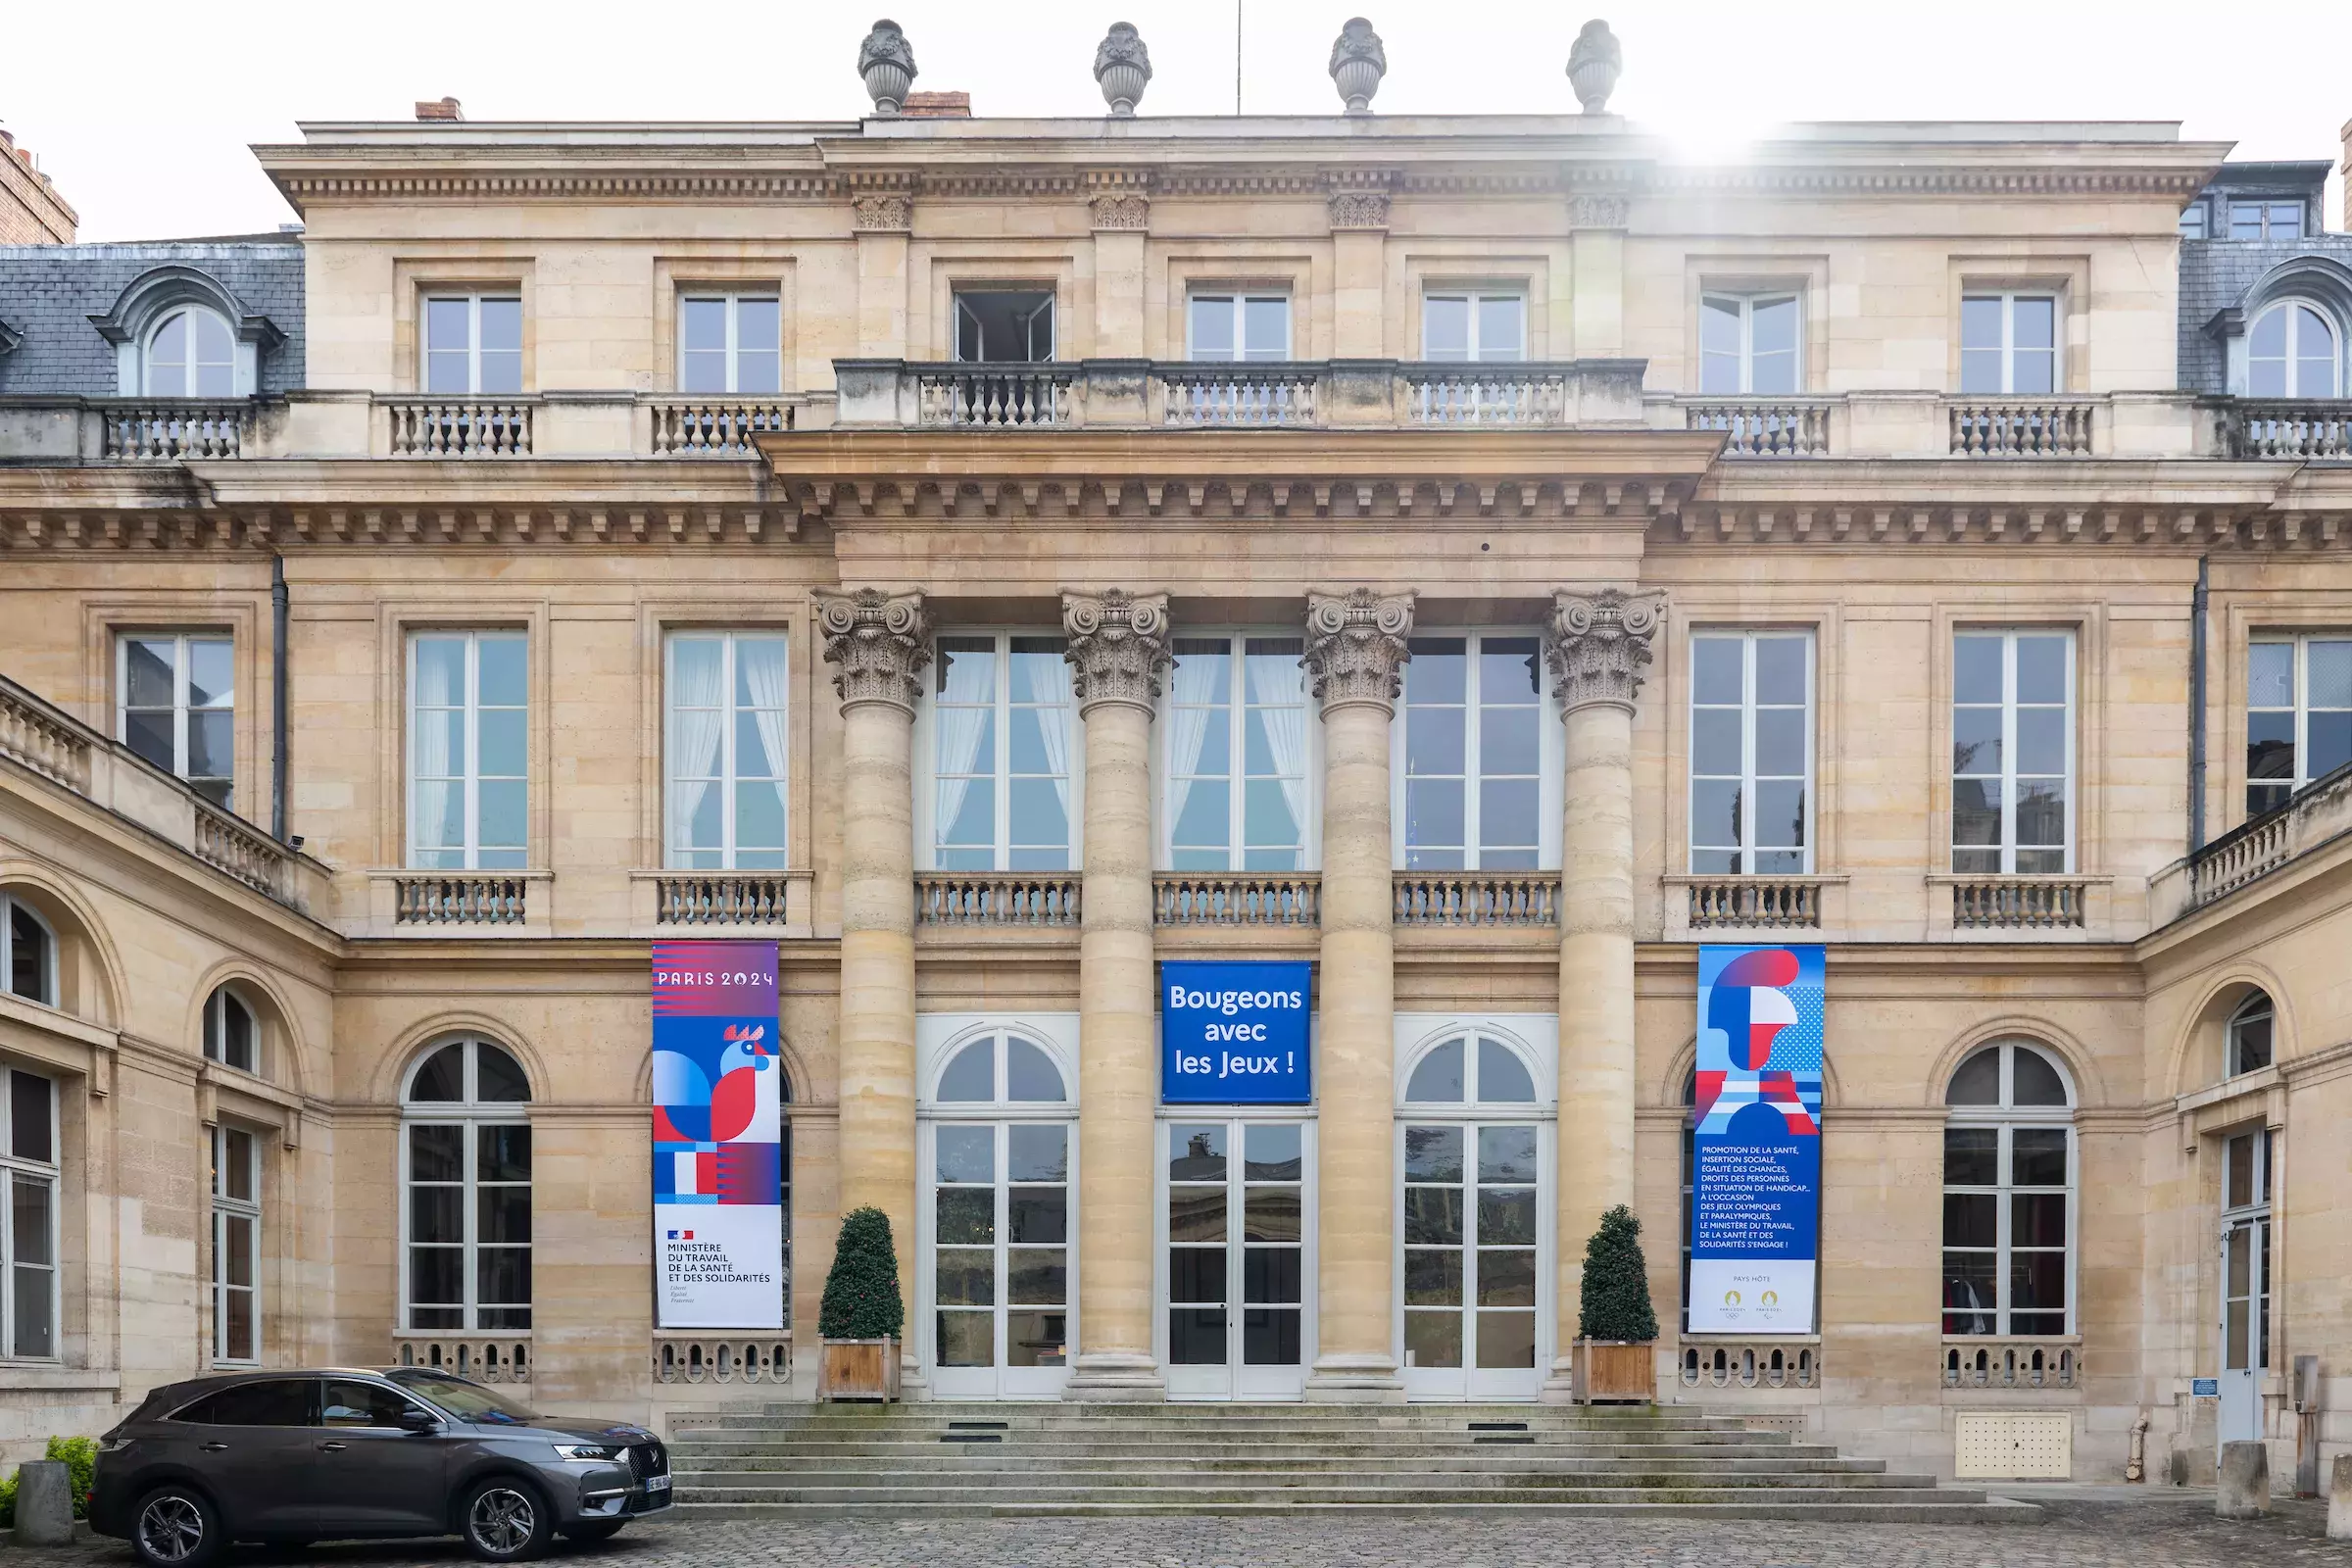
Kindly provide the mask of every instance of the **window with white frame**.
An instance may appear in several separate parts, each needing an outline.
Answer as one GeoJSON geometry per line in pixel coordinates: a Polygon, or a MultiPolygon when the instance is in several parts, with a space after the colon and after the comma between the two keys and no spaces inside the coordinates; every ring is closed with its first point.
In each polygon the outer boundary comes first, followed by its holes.
{"type": "Polygon", "coordinates": [[[532,1325],[532,1138],[527,1116],[531,1094],[527,1078],[511,1054],[489,1041],[469,1038],[444,1044],[428,1052],[412,1071],[403,1095],[403,1304],[408,1331],[528,1331],[532,1325]]]}
{"type": "Polygon", "coordinates": [[[60,1006],[57,936],[45,918],[21,900],[0,891],[0,981],[13,996],[51,1006],[60,1006]]]}
{"type": "Polygon", "coordinates": [[[247,1073],[260,1073],[259,1028],[254,1010],[235,991],[226,985],[217,988],[205,1004],[202,1050],[207,1058],[247,1073]]]}
{"type": "Polygon", "coordinates": [[[0,1296],[0,1345],[10,1358],[44,1359],[56,1357],[59,1300],[58,1237],[59,1128],[56,1084],[49,1077],[14,1067],[7,1071],[8,1117],[0,1132],[0,1171],[9,1187],[7,1203],[0,1205],[0,1273],[6,1274],[6,1293],[0,1296]]]}
{"type": "Polygon", "coordinates": [[[2313,305],[2300,301],[2283,301],[2261,312],[2247,333],[2247,395],[2259,398],[2328,399],[2338,395],[2340,358],[2336,330],[2328,318],[2313,305]]]}
{"type": "Polygon", "coordinates": [[[1810,871],[1812,638],[1803,632],[1706,631],[1693,634],[1690,756],[1690,870],[1695,874],[1801,874],[1810,871]]]}
{"type": "Polygon", "coordinates": [[[2247,712],[2247,811],[2252,816],[2282,806],[2295,791],[2352,761],[2352,638],[2338,635],[2260,636],[2249,643],[2247,712]]]}
{"type": "Polygon", "coordinates": [[[783,869],[787,863],[787,639],[780,633],[678,632],[668,638],[667,719],[667,864],[692,869],[783,869]]]}
{"type": "Polygon", "coordinates": [[[1790,395],[1799,390],[1798,301],[1790,294],[1739,295],[1709,293],[1701,298],[1700,393],[1713,396],[1790,395]]]}
{"type": "Polygon", "coordinates": [[[1199,291],[1189,296],[1188,358],[1203,362],[1283,361],[1291,357],[1291,303],[1287,293],[1270,290],[1199,291]]]}
{"type": "Polygon", "coordinates": [[[1066,870],[1074,868],[1073,754],[1075,719],[1064,637],[984,633],[937,639],[931,719],[933,787],[931,824],[932,864],[942,870],[1066,870]]]}
{"type": "Polygon", "coordinates": [[[775,394],[781,390],[780,299],[775,295],[696,292],[680,296],[678,390],[689,393],[775,394]]]}
{"type": "Polygon", "coordinates": [[[1969,631],[1955,635],[1953,724],[1953,872],[1980,874],[2064,874],[2072,869],[2074,777],[2074,637],[2066,631],[1969,631]]]}
{"type": "Polygon", "coordinates": [[[1545,829],[1552,775],[1539,641],[1536,637],[1471,634],[1410,638],[1397,740],[1403,765],[1397,768],[1396,848],[1403,869],[1536,870],[1552,847],[1545,829]]]}
{"type": "Polygon", "coordinates": [[[410,641],[409,865],[428,869],[512,869],[527,864],[528,766],[527,637],[519,632],[452,631],[415,634],[410,641]]]}
{"type": "Polygon", "coordinates": [[[2302,238],[2305,226],[2305,205],[2301,200],[2232,200],[2229,205],[2229,237],[2233,240],[2302,238]]]}
{"type": "Polygon", "coordinates": [[[424,301],[424,370],[422,391],[432,394],[480,395],[518,394],[522,389],[522,323],[520,299],[512,295],[466,293],[429,296],[424,301]]]}
{"type": "Polygon", "coordinates": [[[224,635],[157,632],[121,635],[117,640],[117,713],[119,738],[142,759],[184,779],[201,794],[225,808],[233,808],[234,738],[234,639],[224,635]]]}
{"type": "Polygon", "coordinates": [[[153,397],[229,397],[235,394],[237,353],[235,340],[227,322],[216,311],[190,304],[166,312],[147,336],[143,361],[144,392],[153,397]]]}
{"type": "Polygon", "coordinates": [[[2203,240],[2209,238],[2210,208],[2205,201],[2199,200],[2192,203],[2183,210],[2178,221],[2178,231],[2180,238],[2187,240],[2203,240]]]}
{"type": "Polygon", "coordinates": [[[2268,995],[2257,990],[2234,1010],[2227,1026],[2227,1075],[2232,1077],[2261,1070],[2274,1064],[2275,1006],[2268,995]]]}
{"type": "Polygon", "coordinates": [[[1431,289],[1423,298],[1423,359],[1433,362],[1516,362],[1526,358],[1526,298],[1522,290],[1463,289],[1431,289]]]}
{"type": "Polygon", "coordinates": [[[1969,293],[1962,300],[1961,392],[1965,394],[2048,395],[2058,389],[2057,298],[2044,292],[1969,293]]]}
{"type": "Polygon", "coordinates": [[[1298,871],[1307,867],[1313,836],[1310,818],[1310,714],[1300,662],[1304,641],[1298,637],[1234,636],[1175,639],[1163,732],[1163,865],[1178,871],[1222,870],[1298,871]]]}
{"type": "Polygon", "coordinates": [[[2064,1075],[2050,1057],[2029,1043],[2005,1042],[1980,1049],[1957,1067],[1947,1089],[1944,1145],[1942,1332],[1948,1336],[2057,1336],[2071,1332],[2076,1156],[2072,1098],[2064,1075]]]}
{"type": "Polygon", "coordinates": [[[212,1160],[214,1360],[220,1362],[251,1362],[259,1360],[260,1331],[259,1274],[262,1202],[259,1138],[254,1132],[221,1122],[213,1128],[212,1160]]]}

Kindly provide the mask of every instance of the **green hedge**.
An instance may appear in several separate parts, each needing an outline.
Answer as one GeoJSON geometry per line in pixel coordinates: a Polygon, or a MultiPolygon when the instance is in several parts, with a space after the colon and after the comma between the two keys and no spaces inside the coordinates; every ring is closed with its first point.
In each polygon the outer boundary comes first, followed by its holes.
{"type": "Polygon", "coordinates": [[[878,1208],[867,1206],[853,1210],[843,1218],[832,1266],[820,1300],[819,1333],[823,1339],[869,1340],[902,1336],[905,1315],[892,1232],[888,1217],[878,1208]]]}
{"type": "MultiPolygon", "coordinates": [[[[52,1436],[47,1440],[46,1458],[66,1462],[69,1468],[74,1518],[86,1519],[90,1492],[94,1483],[94,1469],[97,1450],[95,1440],[87,1437],[68,1438],[52,1436]]],[[[16,1498],[19,1476],[13,1471],[0,1481],[0,1528],[15,1528],[16,1498]]]]}

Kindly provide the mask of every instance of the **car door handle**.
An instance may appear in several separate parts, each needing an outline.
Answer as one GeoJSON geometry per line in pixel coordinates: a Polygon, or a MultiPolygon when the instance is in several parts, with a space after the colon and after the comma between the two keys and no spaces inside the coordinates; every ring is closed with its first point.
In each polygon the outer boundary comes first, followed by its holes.
{"type": "Polygon", "coordinates": [[[346,1450],[347,1443],[340,1441],[328,1441],[318,1444],[319,1451],[330,1452],[340,1452],[346,1450]]]}
{"type": "Polygon", "coordinates": [[[229,1446],[223,1442],[213,1441],[200,1445],[200,1451],[215,1452],[225,1451],[229,1446]]]}

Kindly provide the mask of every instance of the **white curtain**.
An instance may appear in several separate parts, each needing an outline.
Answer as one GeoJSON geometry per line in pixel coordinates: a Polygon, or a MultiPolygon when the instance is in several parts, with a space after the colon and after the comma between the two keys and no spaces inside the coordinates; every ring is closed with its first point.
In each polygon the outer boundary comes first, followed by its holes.
{"type": "Polygon", "coordinates": [[[1250,701],[1258,709],[1289,810],[1300,839],[1302,866],[1307,826],[1306,817],[1307,795],[1306,764],[1307,718],[1298,663],[1295,656],[1256,655],[1247,660],[1250,701]]]}
{"type": "Polygon", "coordinates": [[[413,662],[416,677],[411,699],[412,715],[411,789],[414,818],[412,825],[413,858],[439,865],[441,849],[447,844],[451,809],[456,803],[458,786],[449,781],[453,763],[448,743],[449,727],[446,710],[463,707],[464,648],[459,648],[455,659],[434,654],[434,644],[446,644],[449,639],[420,639],[414,645],[413,662]]]}
{"type": "Polygon", "coordinates": [[[693,822],[711,790],[720,786],[711,782],[719,772],[726,701],[723,661],[716,646],[696,646],[680,640],[672,644],[670,694],[670,849],[675,859],[689,850],[720,847],[693,843],[693,822]]]}
{"type": "Polygon", "coordinates": [[[979,745],[986,734],[996,697],[996,656],[970,653],[946,653],[945,688],[938,696],[936,710],[937,751],[933,770],[938,779],[939,796],[933,829],[935,846],[943,843],[959,815],[971,780],[965,776],[980,770],[979,745]]]}
{"type": "Polygon", "coordinates": [[[1182,821],[1194,781],[1185,775],[1197,773],[1211,721],[1225,721],[1225,710],[1206,706],[1230,701],[1230,692],[1218,689],[1228,667],[1227,660],[1196,656],[1189,661],[1179,655],[1172,679],[1168,774],[1171,784],[1167,822],[1171,843],[1178,824],[1182,821]]]}
{"type": "Polygon", "coordinates": [[[755,710],[755,718],[769,768],[777,780],[773,786],[781,806],[784,799],[786,692],[784,644],[778,639],[739,639],[737,646],[738,664],[755,710]]]}
{"type": "Polygon", "coordinates": [[[1070,797],[1069,735],[1072,698],[1069,665],[1059,657],[1032,655],[1031,689],[1041,706],[1038,712],[1040,736],[1048,766],[1054,776],[1057,798],[1064,815],[1066,840],[1076,838],[1070,819],[1070,797]]]}

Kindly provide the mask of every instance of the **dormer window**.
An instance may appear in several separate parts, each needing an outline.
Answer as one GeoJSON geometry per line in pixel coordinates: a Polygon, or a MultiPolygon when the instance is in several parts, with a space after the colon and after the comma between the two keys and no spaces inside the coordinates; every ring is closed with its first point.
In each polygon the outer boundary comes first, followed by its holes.
{"type": "Polygon", "coordinates": [[[2310,303],[2289,300],[2273,306],[2257,318],[2247,336],[2247,395],[2258,398],[2331,398],[2337,396],[2339,356],[2336,332],[2328,318],[2310,303]]]}
{"type": "Polygon", "coordinates": [[[2304,233],[2305,205],[2299,200],[2234,200],[2229,203],[2229,237],[2233,240],[2289,239],[2302,237],[2304,233]]]}
{"type": "Polygon", "coordinates": [[[147,338],[144,359],[144,395],[159,397],[229,397],[235,395],[236,358],[234,339],[226,321],[213,310],[189,305],[167,313],[147,338]]]}

